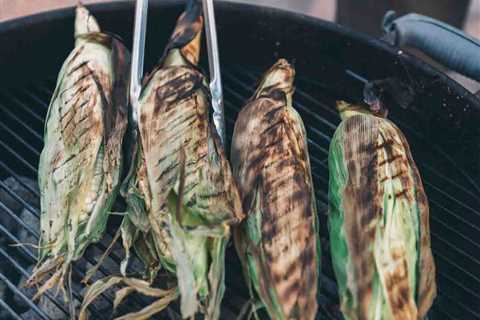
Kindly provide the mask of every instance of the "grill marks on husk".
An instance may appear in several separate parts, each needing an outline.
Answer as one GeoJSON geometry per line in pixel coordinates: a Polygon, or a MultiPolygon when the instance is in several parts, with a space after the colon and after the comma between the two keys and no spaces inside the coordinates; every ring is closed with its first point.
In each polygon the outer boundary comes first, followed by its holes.
{"type": "Polygon", "coordinates": [[[415,187],[413,195],[417,204],[419,213],[419,226],[420,232],[419,241],[420,247],[418,248],[419,252],[417,266],[417,286],[416,290],[417,312],[420,319],[424,318],[432,305],[437,293],[436,282],[436,270],[431,248],[429,217],[429,207],[428,202],[419,171],[412,157],[409,145],[402,133],[398,130],[398,136],[406,152],[406,157],[410,166],[413,182],[415,187]]]}
{"type": "MultiPolygon", "coordinates": [[[[162,70],[154,77],[158,79],[158,85],[152,91],[152,97],[148,98],[150,102],[142,108],[141,126],[146,156],[151,159],[155,165],[153,177],[159,192],[166,194],[172,189],[177,180],[178,168],[178,152],[183,148],[188,157],[186,163],[186,191],[193,190],[197,182],[189,176],[197,173],[197,168],[202,166],[207,154],[206,144],[208,133],[204,124],[208,119],[208,104],[202,86],[203,75],[189,68],[174,67],[162,70]]],[[[165,203],[161,210],[166,210],[165,203]]]]}
{"type": "Polygon", "coordinates": [[[368,312],[372,294],[371,287],[375,270],[373,253],[371,245],[375,237],[375,226],[378,220],[380,208],[378,199],[377,168],[378,159],[375,148],[378,129],[373,123],[365,121],[358,117],[353,117],[346,122],[344,128],[344,154],[348,175],[348,180],[343,196],[343,204],[345,212],[345,233],[352,261],[354,282],[356,286],[353,293],[358,299],[358,319],[367,319],[368,312]]]}
{"type": "Polygon", "coordinates": [[[42,281],[47,276],[38,274],[51,261],[59,261],[56,275],[46,282],[50,288],[58,285],[61,289],[71,262],[80,258],[87,246],[98,239],[102,234],[111,204],[109,197],[114,197],[116,193],[109,193],[119,184],[120,168],[120,150],[126,126],[126,104],[119,104],[112,100],[112,92],[116,91],[126,101],[126,77],[121,76],[128,72],[128,55],[124,46],[116,42],[118,56],[124,57],[119,68],[112,68],[112,47],[115,42],[109,35],[99,34],[81,36],[85,41],[78,41],[75,48],[62,66],[57,85],[48,110],[45,129],[45,145],[40,158],[39,173],[42,210],[41,217],[40,264],[27,284],[33,286],[42,281]],[[112,137],[116,137],[114,143],[112,137]]]}
{"type": "Polygon", "coordinates": [[[343,312],[354,319],[368,319],[372,311],[372,287],[374,281],[380,281],[377,277],[382,278],[386,292],[385,298],[394,319],[417,319],[417,306],[414,300],[416,295],[420,297],[418,301],[418,317],[422,318],[430,306],[435,293],[434,266],[430,248],[428,217],[428,205],[419,174],[410,152],[409,147],[402,133],[390,121],[373,116],[357,115],[345,120],[342,129],[344,156],[348,177],[343,194],[344,221],[345,235],[353,269],[352,279],[347,284],[357,304],[353,308],[342,305],[343,312]],[[419,219],[421,244],[418,267],[409,266],[405,240],[394,242],[388,237],[396,237],[391,230],[387,232],[384,219],[387,224],[399,214],[405,215],[405,210],[414,210],[416,202],[420,215],[419,219]],[[418,289],[410,287],[409,276],[413,271],[420,279],[418,289]],[[388,211],[384,204],[384,196],[393,203],[393,212],[388,211]],[[389,243],[387,251],[381,248],[374,249],[374,246],[383,245],[385,240],[389,243]],[[380,250],[378,262],[374,256],[374,250],[380,250]],[[382,269],[378,269],[375,263],[380,264],[382,269]],[[381,244],[374,242],[381,238],[381,244]]]}
{"type": "MultiPolygon", "coordinates": [[[[387,208],[383,207],[383,213],[380,219],[386,219],[391,220],[397,218],[393,215],[400,215],[405,216],[406,212],[415,202],[413,191],[415,186],[406,154],[406,150],[399,137],[399,130],[386,120],[377,120],[379,129],[377,140],[377,145],[383,145],[382,149],[376,149],[379,161],[378,178],[386,181],[379,185],[379,195],[387,195],[387,198],[395,204],[392,214],[388,212],[387,208]],[[391,215],[384,218],[383,215],[391,215]],[[402,204],[407,204],[403,208],[402,204]]],[[[379,262],[383,267],[380,271],[380,277],[384,279],[387,295],[386,299],[394,319],[417,319],[417,310],[414,298],[415,288],[411,287],[409,276],[409,272],[416,272],[415,268],[409,269],[407,247],[405,240],[399,243],[391,241],[389,237],[394,237],[393,230],[388,229],[388,226],[381,224],[379,228],[380,236],[384,237],[384,241],[390,241],[389,251],[383,251],[379,262]]],[[[383,197],[378,200],[383,201],[383,197]]]]}
{"type": "Polygon", "coordinates": [[[300,128],[300,119],[292,116],[293,109],[286,106],[285,95],[275,94],[272,98],[263,96],[250,102],[240,113],[236,125],[232,150],[232,158],[238,167],[235,169],[243,199],[244,209],[249,215],[255,215],[254,193],[260,196],[261,208],[261,248],[265,259],[257,255],[260,271],[260,292],[266,300],[272,287],[286,319],[313,319],[316,311],[316,283],[317,279],[316,238],[313,217],[316,213],[313,203],[312,183],[307,162],[306,138],[300,128]]]}
{"type": "Polygon", "coordinates": [[[207,213],[209,207],[201,203],[205,202],[221,206],[216,201],[231,208],[230,213],[239,213],[240,204],[234,205],[229,202],[236,192],[227,192],[232,186],[232,178],[225,172],[230,171],[222,150],[216,149],[209,152],[217,154],[223,167],[217,171],[211,169],[218,165],[209,162],[208,145],[209,141],[217,139],[214,127],[209,125],[208,112],[210,105],[210,98],[204,77],[196,68],[188,67],[168,67],[157,70],[150,81],[142,96],[142,105],[140,117],[140,129],[142,137],[142,143],[149,168],[150,181],[154,183],[152,189],[158,201],[157,215],[162,216],[167,213],[166,196],[178,181],[178,154],[182,148],[186,153],[185,172],[184,203],[191,205],[195,203],[207,213]],[[216,186],[213,193],[203,195],[198,192],[198,186],[207,181],[216,186]]]}

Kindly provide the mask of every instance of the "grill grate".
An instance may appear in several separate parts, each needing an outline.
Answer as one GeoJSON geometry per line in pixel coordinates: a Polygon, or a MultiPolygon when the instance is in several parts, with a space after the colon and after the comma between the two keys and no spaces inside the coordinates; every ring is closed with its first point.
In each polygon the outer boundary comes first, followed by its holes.
{"type": "MultiPolygon", "coordinates": [[[[9,246],[24,241],[19,234],[27,234],[29,241],[38,242],[38,228],[29,224],[30,219],[39,220],[38,200],[40,191],[25,181],[36,181],[38,159],[42,146],[43,121],[56,80],[52,78],[42,83],[37,83],[25,88],[0,91],[0,192],[14,201],[9,203],[0,199],[0,282],[6,294],[0,295],[0,316],[15,319],[25,318],[25,310],[33,313],[35,319],[51,319],[52,315],[47,312],[19,287],[18,280],[29,275],[29,267],[36,262],[35,248],[27,245],[9,246]],[[29,201],[5,182],[11,176],[16,184],[32,195],[33,201],[29,201]],[[18,307],[18,301],[22,301],[23,307],[18,307]],[[12,203],[17,209],[12,209],[12,203]]],[[[452,158],[444,151],[440,149],[425,135],[425,131],[411,123],[400,114],[393,114],[393,118],[409,139],[415,159],[422,174],[431,209],[432,244],[438,271],[439,294],[431,314],[431,319],[480,319],[480,285],[480,258],[474,253],[479,252],[480,246],[474,239],[480,230],[479,194],[480,188],[468,174],[456,166],[452,158]]],[[[322,85],[299,77],[295,97],[295,106],[304,120],[306,126],[321,227],[323,259],[319,313],[323,319],[339,319],[338,299],[330,261],[326,224],[328,177],[328,147],[339,119],[333,107],[334,99],[322,85]]],[[[224,73],[225,106],[228,138],[232,136],[234,120],[239,109],[251,95],[260,73],[237,66],[229,66],[224,73]]],[[[232,246],[227,253],[227,287],[222,313],[224,319],[233,319],[248,299],[248,292],[243,282],[239,263],[232,246]]],[[[102,302],[91,306],[90,310],[98,319],[109,319],[113,295],[107,292],[102,295],[102,302]]],[[[95,248],[89,248],[83,259],[73,267],[75,280],[82,279],[85,273],[84,264],[95,264],[95,248]]],[[[119,314],[139,309],[149,300],[135,295],[120,307],[119,314]]],[[[56,313],[66,317],[69,309],[50,291],[44,298],[56,309],[56,313]]],[[[103,252],[111,239],[118,224],[113,216],[105,241],[94,246],[103,252]]],[[[113,266],[117,266],[123,257],[118,250],[114,250],[108,259],[113,266]]],[[[172,318],[179,318],[176,304],[166,312],[172,318]]],[[[99,270],[101,278],[111,273],[107,267],[102,265],[99,270]]],[[[74,289],[74,299],[81,299],[81,292],[74,289]]],[[[419,113],[418,117],[426,117],[419,113]]]]}

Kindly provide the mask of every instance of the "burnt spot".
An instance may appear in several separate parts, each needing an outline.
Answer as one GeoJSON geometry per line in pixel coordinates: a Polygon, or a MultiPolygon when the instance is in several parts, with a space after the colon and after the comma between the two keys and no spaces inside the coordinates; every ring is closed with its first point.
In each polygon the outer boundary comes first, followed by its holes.
{"type": "MultiPolygon", "coordinates": [[[[193,93],[197,90],[201,83],[201,77],[195,70],[188,70],[181,72],[181,74],[171,79],[166,83],[156,88],[155,97],[155,104],[153,113],[155,117],[159,114],[163,106],[165,106],[167,111],[172,107],[178,105],[181,101],[192,97],[193,93]]],[[[169,77],[169,75],[165,73],[164,77],[169,77]]]]}
{"type": "Polygon", "coordinates": [[[73,73],[82,68],[88,65],[89,61],[87,60],[86,60],[71,68],[66,75],[68,77],[72,75],[73,73]]]}
{"type": "Polygon", "coordinates": [[[383,160],[378,163],[378,166],[381,167],[388,163],[392,163],[396,160],[403,157],[402,156],[401,154],[396,154],[398,155],[395,155],[389,158],[387,158],[383,160]]]}
{"type": "Polygon", "coordinates": [[[265,156],[264,153],[257,152],[257,153],[252,154],[250,159],[248,159],[247,172],[253,171],[254,172],[259,172],[258,169],[258,168],[263,167],[263,164],[265,160],[265,156]]]}
{"type": "Polygon", "coordinates": [[[407,197],[407,189],[404,189],[399,192],[395,193],[395,198],[397,199],[403,197],[407,197]]]}
{"type": "Polygon", "coordinates": [[[278,114],[281,113],[282,109],[283,111],[285,107],[284,105],[280,105],[279,107],[276,107],[271,110],[270,110],[264,114],[264,116],[263,121],[268,123],[272,122],[275,118],[279,116],[278,114]]]}
{"type": "MultiPolygon", "coordinates": [[[[400,177],[406,174],[406,171],[402,170],[398,170],[400,171],[398,172],[391,177],[393,179],[399,178],[400,177]]],[[[402,182],[404,182],[403,180],[402,182]]]]}
{"type": "Polygon", "coordinates": [[[88,84],[82,86],[78,86],[74,93],[72,94],[70,98],[64,101],[64,105],[69,105],[74,99],[78,100],[75,102],[76,104],[81,97],[81,95],[91,86],[88,84]]]}
{"type": "Polygon", "coordinates": [[[264,129],[261,133],[260,131],[260,135],[265,135],[270,134],[274,135],[278,133],[274,132],[271,131],[278,130],[281,125],[283,125],[283,120],[284,119],[280,120],[271,124],[265,128],[264,129]]]}
{"type": "Polygon", "coordinates": [[[244,197],[242,201],[242,206],[245,211],[248,212],[250,211],[252,204],[253,206],[254,193],[253,191],[249,191],[244,197]]]}
{"type": "Polygon", "coordinates": [[[377,150],[384,148],[385,148],[394,144],[395,143],[394,140],[390,139],[386,139],[388,140],[385,140],[381,143],[376,145],[375,148],[377,150]]]}
{"type": "Polygon", "coordinates": [[[175,48],[182,48],[193,40],[201,31],[203,23],[202,10],[201,2],[198,0],[189,1],[189,2],[184,13],[178,18],[177,24],[168,44],[166,48],[165,53],[175,48]]]}
{"type": "Polygon", "coordinates": [[[79,38],[87,41],[90,42],[99,44],[107,48],[107,49],[111,49],[112,41],[113,37],[109,34],[101,32],[90,32],[88,33],[79,35],[75,38],[79,38]]]}
{"type": "MultiPolygon", "coordinates": [[[[295,260],[291,262],[283,273],[282,280],[284,280],[284,281],[289,279],[291,275],[293,275],[296,270],[298,269],[302,269],[303,266],[305,266],[298,263],[303,261],[299,261],[295,260]]],[[[278,260],[282,261],[282,257],[278,257],[278,260]]]]}
{"type": "Polygon", "coordinates": [[[308,189],[303,188],[300,190],[296,191],[290,196],[291,200],[291,201],[296,202],[304,203],[306,207],[310,202],[310,193],[308,189]]]}
{"type": "Polygon", "coordinates": [[[172,164],[171,164],[160,173],[155,181],[157,182],[164,178],[166,175],[179,166],[179,163],[177,161],[173,161],[172,164]]]}
{"type": "Polygon", "coordinates": [[[301,257],[301,259],[303,267],[309,266],[316,262],[315,249],[314,251],[313,248],[306,247],[301,257]]]}
{"type": "Polygon", "coordinates": [[[73,63],[81,54],[84,51],[85,47],[84,45],[83,45],[79,47],[71,57],[66,64],[69,65],[73,63]]]}
{"type": "Polygon", "coordinates": [[[288,286],[280,293],[279,292],[280,298],[280,300],[288,300],[295,296],[299,294],[300,284],[300,279],[297,279],[297,281],[291,281],[288,286]]]}
{"type": "Polygon", "coordinates": [[[267,243],[271,243],[273,239],[278,233],[276,222],[275,222],[271,220],[268,222],[266,222],[262,224],[262,240],[267,243]]]}
{"type": "Polygon", "coordinates": [[[368,188],[368,181],[365,185],[365,187],[355,191],[357,194],[357,198],[359,201],[358,205],[359,207],[370,208],[375,196],[372,192],[373,191],[368,188]]]}

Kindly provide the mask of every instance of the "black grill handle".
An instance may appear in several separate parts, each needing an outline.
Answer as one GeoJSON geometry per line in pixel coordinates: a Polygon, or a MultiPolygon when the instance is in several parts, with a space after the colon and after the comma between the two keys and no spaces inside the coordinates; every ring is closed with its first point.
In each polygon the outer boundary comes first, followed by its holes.
{"type": "Polygon", "coordinates": [[[390,43],[397,46],[405,46],[416,48],[448,68],[480,82],[480,41],[466,34],[462,31],[447,24],[429,17],[413,13],[397,18],[393,11],[388,11],[383,20],[383,28],[385,32],[385,39],[390,43]]]}

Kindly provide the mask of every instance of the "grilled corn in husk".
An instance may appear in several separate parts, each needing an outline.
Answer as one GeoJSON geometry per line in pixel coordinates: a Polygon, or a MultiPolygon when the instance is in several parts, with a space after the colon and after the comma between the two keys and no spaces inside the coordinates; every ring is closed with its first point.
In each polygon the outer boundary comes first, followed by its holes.
{"type": "MultiPolygon", "coordinates": [[[[205,314],[206,319],[218,319],[224,288],[224,264],[225,250],[230,234],[230,225],[242,218],[240,198],[216,130],[209,118],[210,95],[206,79],[197,66],[200,50],[200,43],[203,21],[200,1],[190,1],[185,12],[181,16],[159,64],[145,81],[139,100],[138,115],[138,129],[139,139],[136,168],[131,171],[131,177],[124,192],[128,205],[128,212],[122,227],[123,242],[127,252],[133,247],[147,266],[147,277],[152,281],[160,265],[176,275],[181,302],[181,313],[184,318],[192,317],[199,311],[205,314]]],[[[121,269],[125,271],[126,261],[121,269]]]]}
{"type": "Polygon", "coordinates": [[[317,284],[321,257],[317,223],[316,206],[304,125],[299,115],[292,106],[294,70],[285,60],[279,60],[265,75],[256,93],[241,111],[235,124],[231,156],[232,168],[239,187],[244,209],[247,216],[245,220],[234,232],[235,244],[243,265],[244,271],[252,296],[258,296],[272,319],[314,319],[317,311],[317,284]]]}
{"type": "Polygon", "coordinates": [[[330,180],[329,185],[329,227],[333,265],[337,281],[343,315],[347,320],[366,319],[386,319],[409,320],[423,319],[429,309],[436,294],[435,268],[430,246],[428,203],[418,170],[413,160],[408,143],[400,130],[386,118],[387,110],[379,100],[371,99],[371,91],[366,96],[372,105],[353,105],[342,101],[337,104],[342,120],[336,131],[330,146],[329,161],[330,180]]]}
{"type": "Polygon", "coordinates": [[[122,162],[121,152],[123,138],[127,124],[127,90],[129,55],[122,43],[113,36],[102,33],[94,17],[82,5],[76,8],[75,33],[75,47],[62,66],[48,111],[44,134],[44,146],[40,158],[38,178],[41,194],[41,235],[39,247],[39,262],[27,284],[29,286],[37,285],[44,280],[53,272],[53,276],[40,287],[37,296],[41,295],[44,291],[56,285],[65,292],[64,283],[71,263],[81,257],[87,246],[100,240],[104,232],[109,212],[118,193],[122,162]]]}

